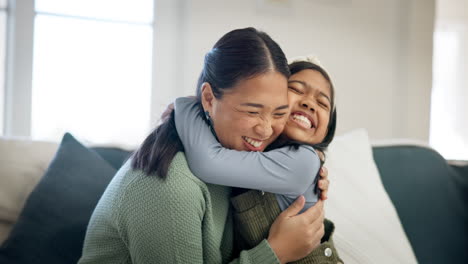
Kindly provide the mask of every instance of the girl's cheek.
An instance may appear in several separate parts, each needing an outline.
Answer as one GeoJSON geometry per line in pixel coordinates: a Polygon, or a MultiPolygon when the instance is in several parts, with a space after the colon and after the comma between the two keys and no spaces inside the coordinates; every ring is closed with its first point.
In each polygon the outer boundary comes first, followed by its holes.
{"type": "Polygon", "coordinates": [[[291,108],[298,100],[298,95],[292,92],[288,92],[288,102],[291,108]]]}
{"type": "Polygon", "coordinates": [[[277,122],[273,127],[274,130],[277,135],[281,134],[284,129],[284,128],[286,124],[286,120],[281,120],[277,122]]]}

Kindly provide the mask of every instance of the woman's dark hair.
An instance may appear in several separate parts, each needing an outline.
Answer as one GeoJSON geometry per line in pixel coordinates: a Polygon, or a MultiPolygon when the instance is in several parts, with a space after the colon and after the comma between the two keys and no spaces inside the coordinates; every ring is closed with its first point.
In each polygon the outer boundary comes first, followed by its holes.
{"type": "MultiPolygon", "coordinates": [[[[329,122],[327,129],[327,133],[323,141],[317,144],[312,145],[315,149],[321,151],[321,152],[325,151],[333,139],[336,131],[337,116],[335,102],[335,90],[331,79],[326,71],[320,66],[316,64],[306,61],[297,61],[299,62],[294,62],[289,65],[289,68],[292,75],[304,70],[310,69],[319,72],[328,82],[330,86],[331,94],[331,110],[329,122]]],[[[266,149],[267,151],[273,149],[289,145],[297,149],[301,144],[306,144],[303,142],[287,140],[285,141],[280,139],[276,141],[272,144],[266,149]]]]}
{"type": "MultiPolygon", "coordinates": [[[[197,83],[196,92],[197,101],[200,108],[200,114],[204,118],[201,102],[201,90],[203,82],[209,83],[214,95],[218,99],[222,98],[223,94],[241,81],[249,79],[268,72],[277,72],[289,79],[290,73],[286,58],[278,44],[265,33],[252,28],[245,28],[231,31],[224,35],[205,56],[203,68],[197,83]]],[[[184,150],[176,129],[173,110],[165,111],[162,122],[144,141],[140,147],[134,153],[132,157],[132,168],[142,170],[148,175],[155,174],[162,178],[167,175],[170,164],[177,152],[184,150]]]]}

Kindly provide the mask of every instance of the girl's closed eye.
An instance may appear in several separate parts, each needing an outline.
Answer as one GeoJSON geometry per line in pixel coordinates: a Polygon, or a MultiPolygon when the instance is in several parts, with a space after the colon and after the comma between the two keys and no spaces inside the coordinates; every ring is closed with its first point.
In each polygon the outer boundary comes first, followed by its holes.
{"type": "Polygon", "coordinates": [[[287,87],[294,92],[299,94],[303,94],[303,93],[299,88],[292,86],[287,87]]]}
{"type": "Polygon", "coordinates": [[[328,104],[326,102],[320,101],[319,100],[319,105],[326,109],[328,109],[328,104]]]}

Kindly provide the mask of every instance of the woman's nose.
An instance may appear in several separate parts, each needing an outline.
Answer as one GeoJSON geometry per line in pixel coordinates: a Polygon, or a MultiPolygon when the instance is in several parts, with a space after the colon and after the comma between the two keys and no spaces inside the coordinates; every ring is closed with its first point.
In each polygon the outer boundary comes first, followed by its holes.
{"type": "Polygon", "coordinates": [[[258,135],[260,138],[258,139],[265,139],[269,138],[273,134],[273,130],[271,120],[267,119],[269,120],[263,120],[255,126],[255,131],[258,135]]]}

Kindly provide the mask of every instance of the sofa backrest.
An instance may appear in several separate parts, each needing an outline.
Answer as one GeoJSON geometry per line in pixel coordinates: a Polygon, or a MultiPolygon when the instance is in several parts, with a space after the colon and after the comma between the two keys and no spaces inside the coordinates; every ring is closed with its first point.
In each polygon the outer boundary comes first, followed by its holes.
{"type": "MultiPolygon", "coordinates": [[[[385,188],[397,210],[398,214],[415,253],[420,263],[468,263],[468,187],[468,166],[462,167],[452,167],[436,152],[428,148],[413,146],[387,146],[373,148],[373,154],[385,188]]],[[[0,146],[3,164],[0,170],[0,180],[7,180],[1,184],[0,195],[10,198],[14,197],[15,206],[10,205],[4,198],[0,199],[0,244],[8,233],[25,200],[47,167],[57,148],[57,144],[50,143],[0,139],[0,146]],[[17,185],[13,180],[5,178],[7,174],[17,177],[17,185]],[[10,172],[6,171],[7,167],[11,167],[10,172]]],[[[116,148],[100,147],[95,147],[94,150],[114,167],[118,169],[129,156],[130,152],[116,148]]]]}
{"type": "Polygon", "coordinates": [[[45,172],[58,147],[57,143],[34,141],[16,138],[0,138],[0,244],[5,240],[23,207],[27,198],[45,172]]]}
{"type": "Polygon", "coordinates": [[[412,245],[417,258],[420,263],[468,263],[468,206],[466,198],[468,175],[468,168],[455,168],[449,165],[444,158],[432,149],[418,146],[388,146],[386,147],[373,147],[373,154],[385,188],[397,210],[405,231],[412,245]]]}
{"type": "MultiPolygon", "coordinates": [[[[419,263],[468,263],[468,166],[462,167],[450,166],[442,156],[432,149],[420,146],[408,145],[406,146],[395,146],[373,147],[373,154],[385,188],[396,208],[405,231],[411,243],[419,263]]],[[[119,149],[103,148],[92,148],[117,168],[126,161],[130,153],[119,149]]]]}

